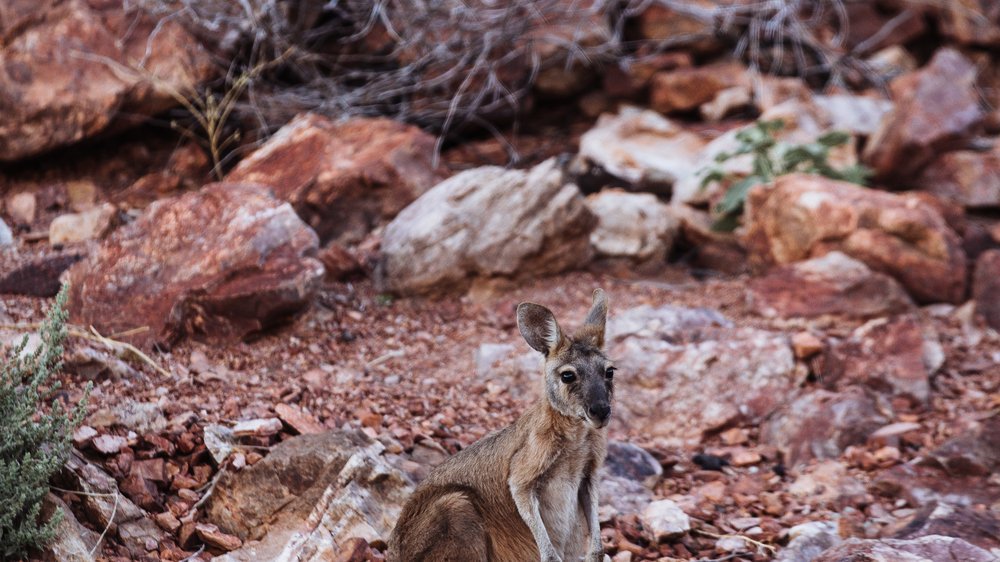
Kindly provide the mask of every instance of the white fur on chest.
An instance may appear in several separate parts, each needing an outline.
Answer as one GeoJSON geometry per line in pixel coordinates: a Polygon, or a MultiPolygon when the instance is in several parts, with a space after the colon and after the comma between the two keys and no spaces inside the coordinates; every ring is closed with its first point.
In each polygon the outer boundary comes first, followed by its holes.
{"type": "Polygon", "coordinates": [[[574,560],[584,552],[587,530],[587,524],[582,507],[579,502],[579,492],[583,477],[582,466],[564,466],[550,475],[539,490],[540,508],[542,518],[551,540],[557,551],[561,553],[567,562],[574,560]]]}

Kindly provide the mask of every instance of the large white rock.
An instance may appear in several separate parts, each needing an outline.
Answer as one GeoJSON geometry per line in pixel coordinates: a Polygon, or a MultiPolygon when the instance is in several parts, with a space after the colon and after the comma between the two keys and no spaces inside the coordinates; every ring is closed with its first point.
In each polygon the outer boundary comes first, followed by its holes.
{"type": "Polygon", "coordinates": [[[608,189],[587,197],[587,205],[599,222],[589,238],[599,256],[632,259],[638,261],[664,260],[672,247],[680,227],[680,221],[674,215],[670,206],[660,201],[655,195],[648,193],[630,193],[620,189],[608,189]]]}
{"type": "Polygon", "coordinates": [[[382,261],[379,268],[379,289],[402,293],[423,293],[463,284],[471,277],[522,277],[551,274],[585,265],[592,255],[588,236],[596,223],[577,187],[568,181],[553,158],[528,171],[485,167],[461,173],[435,186],[402,211],[386,228],[382,243],[382,261]]]}
{"type": "Polygon", "coordinates": [[[680,178],[695,174],[697,156],[706,143],[699,135],[687,131],[655,111],[625,106],[617,115],[609,114],[602,115],[595,126],[581,137],[579,155],[589,161],[598,165],[610,174],[635,185],[653,185],[672,184],[680,178]]]}

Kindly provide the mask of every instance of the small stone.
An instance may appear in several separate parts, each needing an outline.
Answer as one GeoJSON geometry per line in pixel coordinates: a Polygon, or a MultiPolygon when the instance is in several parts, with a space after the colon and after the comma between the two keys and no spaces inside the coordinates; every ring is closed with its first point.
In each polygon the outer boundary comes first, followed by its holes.
{"type": "Polygon", "coordinates": [[[235,550],[242,546],[242,542],[238,537],[221,532],[217,526],[209,524],[198,524],[194,527],[198,537],[211,547],[214,547],[227,552],[235,550]]]}
{"type": "Polygon", "coordinates": [[[283,422],[300,434],[312,434],[325,432],[325,428],[311,415],[294,406],[286,404],[279,404],[275,406],[275,412],[283,422]]]}
{"type": "Polygon", "coordinates": [[[901,453],[899,449],[895,447],[887,446],[879,449],[874,452],[874,459],[879,465],[886,466],[894,464],[900,461],[901,457],[901,453]]]}
{"type": "Polygon", "coordinates": [[[742,449],[733,454],[730,460],[730,462],[733,466],[738,467],[748,466],[757,464],[761,462],[762,457],[758,452],[742,449]]]}
{"type": "Polygon", "coordinates": [[[717,540],[715,545],[718,550],[725,552],[736,552],[745,550],[748,544],[746,540],[738,536],[726,536],[717,540]]]}
{"type": "Polygon", "coordinates": [[[799,359],[806,359],[820,353],[824,348],[824,343],[817,337],[809,332],[798,332],[792,336],[791,340],[795,356],[799,359]]]}
{"type": "Polygon", "coordinates": [[[95,449],[101,453],[107,455],[112,455],[118,453],[121,449],[127,445],[127,440],[125,437],[113,435],[101,435],[92,439],[92,443],[95,449]]]}
{"type": "Polygon", "coordinates": [[[49,228],[49,242],[53,245],[62,245],[71,243],[82,242],[102,237],[110,228],[117,209],[112,205],[107,203],[86,211],[61,215],[52,221],[49,228]]]}
{"type": "Polygon", "coordinates": [[[72,440],[75,447],[81,449],[90,443],[99,433],[93,428],[87,425],[83,425],[76,429],[73,434],[72,440]]]}
{"type": "Polygon", "coordinates": [[[682,536],[690,530],[690,519],[680,508],[676,503],[670,500],[658,500],[649,504],[640,516],[643,525],[652,532],[655,540],[659,542],[677,538],[682,536]]]}
{"type": "Polygon", "coordinates": [[[281,431],[283,426],[281,421],[276,418],[266,418],[262,419],[247,420],[238,422],[233,426],[232,430],[234,437],[240,437],[253,436],[264,437],[274,435],[281,431]]]}
{"type": "Polygon", "coordinates": [[[22,192],[9,196],[6,202],[6,210],[16,225],[30,225],[34,223],[36,217],[37,203],[37,199],[34,193],[30,192],[22,192]]]}
{"type": "Polygon", "coordinates": [[[170,533],[175,533],[181,528],[181,523],[171,512],[167,511],[154,515],[154,519],[161,528],[170,533]]]}
{"type": "Polygon", "coordinates": [[[9,226],[0,218],[0,247],[10,246],[14,244],[14,240],[13,233],[9,226]]]}
{"type": "Polygon", "coordinates": [[[614,562],[632,562],[633,558],[633,554],[629,551],[621,551],[616,554],[611,560],[614,562]]]}
{"type": "Polygon", "coordinates": [[[743,428],[735,427],[722,432],[719,436],[723,444],[731,446],[736,445],[741,445],[747,443],[749,439],[748,431],[743,428]]]}

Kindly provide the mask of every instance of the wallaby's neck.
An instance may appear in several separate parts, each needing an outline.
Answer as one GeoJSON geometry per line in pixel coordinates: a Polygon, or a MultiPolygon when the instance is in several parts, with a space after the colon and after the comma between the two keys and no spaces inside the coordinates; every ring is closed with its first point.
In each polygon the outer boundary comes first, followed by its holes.
{"type": "Polygon", "coordinates": [[[563,439],[577,439],[587,432],[589,425],[586,421],[578,417],[565,415],[555,408],[548,400],[543,398],[535,403],[532,408],[532,414],[537,417],[538,427],[542,433],[563,439]]]}

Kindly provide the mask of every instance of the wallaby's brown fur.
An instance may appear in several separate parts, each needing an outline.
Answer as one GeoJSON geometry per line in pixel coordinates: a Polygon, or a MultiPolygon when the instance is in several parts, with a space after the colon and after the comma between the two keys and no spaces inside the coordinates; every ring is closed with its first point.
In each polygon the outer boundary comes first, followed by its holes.
{"type": "Polygon", "coordinates": [[[593,305],[581,329],[572,337],[565,335],[551,312],[542,306],[523,302],[516,311],[520,331],[531,347],[544,354],[545,396],[533,405],[511,426],[485,437],[438,466],[409,499],[389,541],[388,562],[577,562],[585,556],[586,562],[602,562],[604,558],[597,514],[597,471],[605,457],[614,368],[603,352],[607,304],[605,293],[599,289],[594,292],[593,305]]]}

